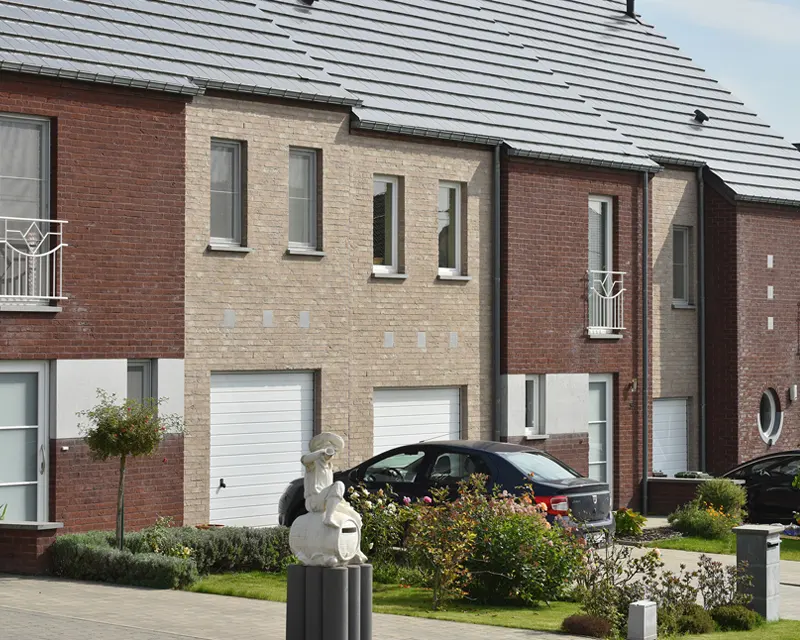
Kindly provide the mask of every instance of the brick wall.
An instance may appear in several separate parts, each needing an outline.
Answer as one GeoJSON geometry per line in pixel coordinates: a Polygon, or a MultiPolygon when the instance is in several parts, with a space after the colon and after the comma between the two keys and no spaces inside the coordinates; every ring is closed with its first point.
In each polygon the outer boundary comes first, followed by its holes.
{"type": "Polygon", "coordinates": [[[49,548],[55,539],[56,529],[37,530],[33,529],[13,529],[0,526],[0,573],[35,574],[45,574],[50,572],[50,557],[49,548]]]}
{"type": "Polygon", "coordinates": [[[649,478],[648,483],[648,515],[655,516],[667,516],[678,508],[694,499],[698,486],[705,480],[695,479],[671,478],[649,478]]]}
{"type": "Polygon", "coordinates": [[[631,392],[631,381],[641,378],[640,272],[641,240],[641,174],[609,171],[512,159],[504,163],[503,213],[502,372],[510,374],[583,373],[614,374],[615,451],[614,456],[616,501],[621,505],[638,502],[642,464],[640,394],[631,392]],[[625,272],[625,329],[621,341],[593,340],[587,337],[588,201],[590,195],[614,197],[615,270],[625,272]]]}
{"type": "Polygon", "coordinates": [[[740,371],[737,353],[739,335],[738,330],[738,294],[736,282],[737,258],[737,231],[735,206],[720,193],[714,184],[708,182],[705,191],[706,298],[707,424],[707,470],[715,474],[723,473],[735,465],[738,460],[737,428],[738,420],[738,400],[737,389],[740,371]]]}
{"type": "Polygon", "coordinates": [[[187,107],[186,474],[186,519],[188,523],[207,522],[209,506],[210,408],[210,372],[317,370],[318,425],[346,436],[347,449],[339,464],[353,465],[373,454],[373,388],[459,386],[464,392],[463,436],[487,439],[491,432],[491,151],[481,149],[350,134],[348,114],[340,110],[301,107],[263,100],[237,101],[221,97],[203,97],[187,107]],[[209,240],[209,152],[211,137],[246,141],[248,158],[247,242],[252,254],[226,254],[206,251],[209,240]],[[321,150],[323,257],[288,256],[288,162],[290,145],[321,150]],[[374,173],[401,177],[404,218],[404,263],[407,280],[372,279],[372,183],[374,173]],[[466,250],[469,282],[438,282],[437,198],[439,180],[460,181],[467,188],[466,250]],[[224,310],[235,311],[235,328],[222,327],[224,310]],[[299,328],[299,312],[310,312],[310,327],[299,328]],[[394,332],[394,348],[384,348],[384,332],[394,332]],[[262,326],[264,310],[273,311],[272,327],[262,326]],[[418,348],[417,331],[426,333],[426,346],[418,348]],[[450,346],[450,332],[458,332],[457,346],[450,346]]]}
{"type": "Polygon", "coordinates": [[[160,94],[66,81],[49,80],[3,72],[0,87],[0,113],[23,114],[51,119],[52,217],[69,222],[64,228],[63,275],[65,301],[60,314],[0,313],[0,356],[4,359],[32,359],[128,357],[132,358],[181,357],[183,353],[184,245],[184,99],[160,94]]]}
{"type": "MultiPolygon", "coordinates": [[[[80,439],[68,440],[51,440],[50,461],[50,520],[64,523],[64,534],[94,530],[111,530],[115,529],[119,465],[118,459],[102,462],[93,460],[85,443],[80,439]],[[60,450],[66,446],[68,451],[60,450]]],[[[127,463],[125,489],[126,530],[136,530],[153,524],[157,517],[171,516],[177,525],[183,523],[183,437],[179,435],[168,436],[153,456],[129,459],[127,463]]]]}
{"type": "Polygon", "coordinates": [[[589,448],[589,440],[588,433],[575,433],[577,434],[554,435],[538,444],[538,448],[541,448],[571,467],[584,476],[588,476],[589,470],[588,462],[589,448]]]}

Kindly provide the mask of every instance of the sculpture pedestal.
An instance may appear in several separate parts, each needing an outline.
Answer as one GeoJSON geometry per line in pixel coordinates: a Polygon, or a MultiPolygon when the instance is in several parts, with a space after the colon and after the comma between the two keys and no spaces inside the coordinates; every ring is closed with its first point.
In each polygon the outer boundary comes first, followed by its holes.
{"type": "Polygon", "coordinates": [[[313,566],[291,565],[288,571],[286,628],[286,640],[372,640],[372,565],[366,565],[329,568],[313,566]]]}

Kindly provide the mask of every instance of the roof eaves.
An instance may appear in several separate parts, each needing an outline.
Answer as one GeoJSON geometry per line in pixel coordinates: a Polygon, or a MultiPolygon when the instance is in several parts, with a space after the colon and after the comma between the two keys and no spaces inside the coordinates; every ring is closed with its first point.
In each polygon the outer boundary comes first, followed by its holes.
{"type": "Polygon", "coordinates": [[[656,155],[650,157],[655,161],[662,165],[673,165],[691,167],[695,168],[706,167],[708,163],[704,161],[691,159],[656,155]]]}
{"type": "Polygon", "coordinates": [[[50,67],[20,63],[13,63],[5,61],[0,61],[0,70],[16,72],[32,75],[51,77],[95,83],[166,92],[187,95],[199,95],[203,93],[203,88],[153,81],[149,81],[138,79],[79,71],[74,71],[50,67]]]}
{"type": "Polygon", "coordinates": [[[507,151],[509,155],[544,160],[577,164],[630,171],[638,171],[643,172],[658,173],[662,171],[663,167],[652,161],[645,161],[645,159],[638,163],[633,161],[627,162],[586,158],[572,155],[516,149],[511,148],[507,151]]]}
{"type": "Polygon", "coordinates": [[[768,204],[793,207],[800,207],[800,199],[780,198],[761,196],[752,196],[736,194],[734,197],[737,202],[749,202],[763,204],[768,204]]]}
{"type": "Polygon", "coordinates": [[[265,96],[303,101],[356,107],[362,105],[362,101],[357,98],[350,98],[342,96],[335,96],[278,89],[253,85],[247,85],[196,78],[191,78],[192,82],[205,89],[212,89],[237,93],[265,96]]]}
{"type": "Polygon", "coordinates": [[[397,125],[372,121],[367,121],[354,118],[351,122],[351,127],[357,129],[411,136],[417,136],[459,142],[491,146],[496,146],[503,143],[502,139],[465,133],[430,129],[405,125],[397,125]]]}

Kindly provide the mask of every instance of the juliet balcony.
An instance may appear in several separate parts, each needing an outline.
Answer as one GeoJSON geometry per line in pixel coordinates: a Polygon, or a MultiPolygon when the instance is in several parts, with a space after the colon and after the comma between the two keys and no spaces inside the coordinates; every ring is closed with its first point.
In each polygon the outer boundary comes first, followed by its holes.
{"type": "Polygon", "coordinates": [[[587,332],[590,337],[621,337],[621,332],[625,329],[624,316],[624,296],[625,292],[624,281],[625,272],[597,271],[589,270],[588,275],[588,323],[587,332]]]}
{"type": "Polygon", "coordinates": [[[62,292],[62,254],[66,245],[63,241],[63,227],[67,222],[60,220],[0,217],[0,311],[27,311],[58,310],[54,305],[65,298],[62,292]]]}

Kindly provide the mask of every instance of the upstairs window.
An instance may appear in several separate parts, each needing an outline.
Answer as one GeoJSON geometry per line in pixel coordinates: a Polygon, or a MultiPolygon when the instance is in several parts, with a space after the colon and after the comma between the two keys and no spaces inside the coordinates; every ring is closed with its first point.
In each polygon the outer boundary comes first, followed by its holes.
{"type": "Polygon", "coordinates": [[[318,221],[317,202],[317,151],[306,149],[290,149],[289,178],[289,248],[314,250],[318,249],[317,228],[318,221]]]}
{"type": "Polygon", "coordinates": [[[242,195],[244,186],[243,177],[243,143],[235,141],[211,140],[211,244],[225,246],[241,246],[243,235],[243,200],[242,195]]]}
{"type": "Polygon", "coordinates": [[[399,182],[397,177],[375,176],[373,182],[373,272],[377,274],[394,274],[398,272],[399,226],[398,198],[399,182]]]}
{"type": "Polygon", "coordinates": [[[442,182],[439,187],[437,220],[438,220],[439,275],[450,276],[457,276],[461,274],[462,247],[461,192],[461,184],[449,182],[442,182]]]}
{"type": "Polygon", "coordinates": [[[693,240],[691,227],[681,226],[673,226],[673,301],[676,305],[689,306],[694,303],[693,296],[693,240]]]}
{"type": "MultiPolygon", "coordinates": [[[[44,119],[19,116],[0,116],[0,217],[12,218],[49,219],[49,121],[44,119]]],[[[13,228],[22,228],[12,224],[13,228]]]]}

